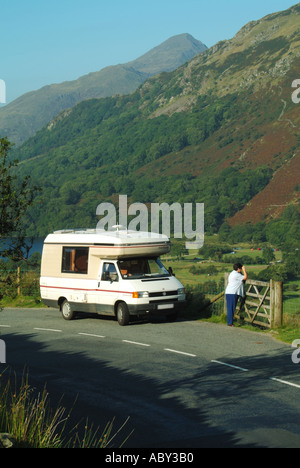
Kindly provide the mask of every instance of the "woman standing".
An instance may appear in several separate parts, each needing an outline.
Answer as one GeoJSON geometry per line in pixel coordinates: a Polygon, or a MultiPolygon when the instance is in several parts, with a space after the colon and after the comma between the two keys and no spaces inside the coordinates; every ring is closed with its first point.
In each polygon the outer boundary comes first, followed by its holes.
{"type": "Polygon", "coordinates": [[[233,319],[239,296],[243,297],[244,293],[244,282],[247,280],[248,276],[246,272],[245,268],[242,264],[238,263],[233,265],[233,270],[230,274],[228,280],[228,284],[225,292],[226,296],[227,310],[227,322],[228,326],[233,326],[233,319]]]}

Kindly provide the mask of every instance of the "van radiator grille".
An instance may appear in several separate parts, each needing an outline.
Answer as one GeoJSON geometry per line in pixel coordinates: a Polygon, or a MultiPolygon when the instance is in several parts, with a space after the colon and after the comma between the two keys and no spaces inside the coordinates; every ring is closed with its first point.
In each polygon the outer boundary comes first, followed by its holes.
{"type": "Polygon", "coordinates": [[[169,291],[151,292],[149,293],[149,297],[161,297],[176,296],[178,295],[177,290],[173,291],[169,291]]]}

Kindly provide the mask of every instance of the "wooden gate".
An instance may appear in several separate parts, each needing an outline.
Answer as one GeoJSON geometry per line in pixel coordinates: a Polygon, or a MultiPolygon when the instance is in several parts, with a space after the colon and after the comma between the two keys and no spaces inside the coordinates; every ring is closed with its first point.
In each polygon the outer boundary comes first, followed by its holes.
{"type": "MultiPolygon", "coordinates": [[[[245,285],[245,296],[239,300],[235,313],[235,318],[238,318],[250,323],[255,324],[269,328],[274,327],[280,327],[282,324],[283,309],[282,304],[282,282],[278,282],[273,280],[266,282],[248,279],[245,285]]],[[[228,275],[226,275],[225,284],[227,284],[228,275]]]]}

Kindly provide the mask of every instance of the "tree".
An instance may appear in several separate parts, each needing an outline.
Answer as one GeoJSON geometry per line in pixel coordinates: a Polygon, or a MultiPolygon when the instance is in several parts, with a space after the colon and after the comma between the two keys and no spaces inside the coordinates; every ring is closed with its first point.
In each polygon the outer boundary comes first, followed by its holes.
{"type": "Polygon", "coordinates": [[[24,216],[28,208],[32,205],[36,192],[41,189],[35,186],[33,188],[30,183],[30,176],[26,176],[21,182],[16,174],[16,168],[18,164],[18,160],[10,161],[8,157],[8,153],[12,146],[7,138],[0,138],[0,240],[0,257],[5,258],[9,258],[16,261],[24,258],[24,252],[28,253],[30,246],[26,243],[25,234],[25,230],[23,224],[24,216]]]}
{"type": "Polygon", "coordinates": [[[289,244],[285,244],[283,248],[283,259],[287,267],[289,274],[289,279],[294,279],[300,276],[300,251],[298,247],[299,244],[293,242],[289,244]]]}
{"type": "Polygon", "coordinates": [[[177,258],[177,260],[180,260],[184,254],[185,252],[185,247],[182,242],[178,242],[178,243],[172,245],[172,247],[171,254],[177,258]]]}
{"type": "Polygon", "coordinates": [[[263,258],[265,262],[269,264],[270,263],[275,260],[275,257],[273,249],[270,247],[268,246],[264,248],[263,253],[263,258]]]}

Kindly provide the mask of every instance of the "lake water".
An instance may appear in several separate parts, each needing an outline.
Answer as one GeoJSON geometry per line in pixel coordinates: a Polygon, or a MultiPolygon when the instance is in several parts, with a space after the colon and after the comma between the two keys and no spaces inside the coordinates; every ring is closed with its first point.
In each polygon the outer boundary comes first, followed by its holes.
{"type": "MultiPolygon", "coordinates": [[[[37,238],[35,239],[34,239],[32,247],[29,252],[29,257],[35,253],[36,252],[40,252],[38,253],[42,254],[43,245],[44,241],[44,238],[37,238]]],[[[28,241],[29,243],[31,239],[28,239],[28,241]]]]}
{"type": "Polygon", "coordinates": [[[42,254],[43,245],[44,241],[44,238],[37,238],[33,240],[33,245],[29,253],[29,255],[30,257],[33,253],[38,252],[41,254],[42,254]]]}

